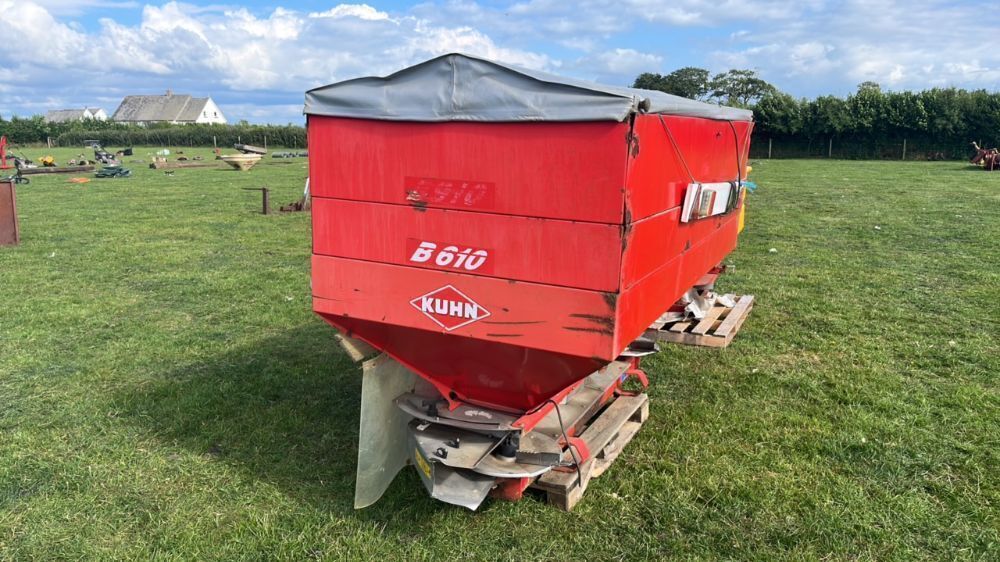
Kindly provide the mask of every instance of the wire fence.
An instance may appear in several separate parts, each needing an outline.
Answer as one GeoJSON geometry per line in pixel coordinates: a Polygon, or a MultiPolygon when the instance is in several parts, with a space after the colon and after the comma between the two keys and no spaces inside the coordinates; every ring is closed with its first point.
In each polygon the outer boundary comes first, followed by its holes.
{"type": "MultiPolygon", "coordinates": [[[[900,139],[880,140],[829,137],[814,139],[761,137],[755,136],[752,141],[750,154],[752,158],[759,159],[829,158],[834,159],[929,161],[946,160],[968,160],[976,153],[970,142],[945,142],[922,139],[900,139]]],[[[998,146],[1000,139],[983,139],[977,143],[981,146],[998,146]]]]}
{"type": "Polygon", "coordinates": [[[149,128],[133,127],[118,129],[66,132],[53,139],[55,145],[65,147],[82,146],[90,141],[98,141],[101,145],[110,147],[145,146],[179,146],[226,147],[238,143],[289,148],[303,148],[307,147],[305,127],[294,126],[214,125],[184,125],[182,126],[149,128]]]}

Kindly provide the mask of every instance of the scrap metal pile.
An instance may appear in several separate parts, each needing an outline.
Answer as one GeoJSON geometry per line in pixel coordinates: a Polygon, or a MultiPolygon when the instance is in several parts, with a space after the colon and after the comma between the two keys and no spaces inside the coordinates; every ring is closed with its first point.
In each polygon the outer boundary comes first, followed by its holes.
{"type": "Polygon", "coordinates": [[[103,167],[95,173],[95,177],[100,178],[125,178],[131,176],[131,170],[118,165],[111,166],[105,166],[103,167]]]}

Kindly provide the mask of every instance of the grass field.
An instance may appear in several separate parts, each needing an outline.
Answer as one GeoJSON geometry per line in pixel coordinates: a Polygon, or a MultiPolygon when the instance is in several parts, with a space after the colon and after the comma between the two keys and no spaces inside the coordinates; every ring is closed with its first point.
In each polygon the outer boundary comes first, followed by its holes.
{"type": "Polygon", "coordinates": [[[561,513],[532,498],[516,503],[489,501],[477,514],[430,500],[412,469],[403,472],[378,505],[358,512],[352,508],[360,385],[359,370],[334,346],[331,329],[309,312],[309,216],[257,214],[260,194],[238,189],[268,185],[277,204],[301,195],[305,164],[266,162],[250,172],[178,169],[172,177],[133,163],[135,177],[72,185],[65,176],[37,177],[18,190],[23,244],[0,250],[0,559],[272,560],[379,558],[384,560],[755,559],[997,560],[1000,556],[1000,249],[1000,175],[969,170],[961,163],[755,161],[753,178],[762,186],[749,200],[748,225],[720,289],[756,295],[758,304],[732,346],[724,350],[669,347],[650,362],[652,418],[609,472],[593,483],[574,513],[561,513]]]}

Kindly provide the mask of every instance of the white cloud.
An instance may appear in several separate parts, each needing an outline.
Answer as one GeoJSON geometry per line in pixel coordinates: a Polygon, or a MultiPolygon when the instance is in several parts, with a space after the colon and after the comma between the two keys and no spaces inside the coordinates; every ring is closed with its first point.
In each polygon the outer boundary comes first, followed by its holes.
{"type": "Polygon", "coordinates": [[[330,18],[353,17],[370,21],[385,20],[389,19],[388,13],[380,11],[366,4],[341,4],[323,12],[316,12],[310,13],[308,17],[313,18],[330,18]]]}
{"type": "Polygon", "coordinates": [[[630,85],[636,76],[642,72],[659,71],[664,58],[655,54],[643,53],[633,49],[616,48],[611,50],[589,55],[578,59],[573,66],[575,73],[580,74],[585,78],[600,82],[618,85],[630,85]]]}
{"type": "Polygon", "coordinates": [[[132,9],[139,7],[139,3],[132,0],[35,0],[34,3],[52,13],[56,13],[62,16],[76,16],[85,13],[87,9],[99,8],[103,10],[109,10],[132,9]]]}
{"type": "Polygon", "coordinates": [[[921,89],[934,86],[946,86],[1000,88],[1000,37],[995,20],[985,17],[980,7],[930,0],[851,0],[834,6],[817,8],[812,18],[789,23],[778,28],[762,27],[737,39],[745,45],[734,48],[716,50],[709,59],[717,66],[756,67],[769,80],[786,89],[797,89],[806,94],[853,91],[855,85],[866,80],[876,81],[892,89],[921,89]]]}
{"type": "Polygon", "coordinates": [[[4,48],[0,50],[0,111],[25,113],[53,107],[104,103],[110,112],[122,95],[165,90],[213,96],[233,118],[285,121],[308,88],[361,75],[384,74],[446,52],[462,51],[523,66],[617,84],[627,84],[643,71],[663,72],[684,66],[702,66],[717,72],[734,67],[757,69],[765,79],[796,95],[846,93],[863,80],[874,80],[894,89],[952,85],[1000,89],[1000,35],[995,22],[975,6],[937,0],[802,0],[792,3],[781,0],[510,0],[432,0],[404,10],[388,9],[380,3],[345,3],[312,12],[279,7],[265,11],[232,5],[193,5],[176,2],[146,5],[116,0],[0,0],[0,23],[4,30],[4,48]],[[110,6],[128,10],[138,21],[126,24],[110,6]],[[75,16],[83,13],[103,16],[94,26],[75,16]]]}
{"type": "Polygon", "coordinates": [[[8,46],[0,55],[0,69],[24,77],[23,82],[6,85],[1,101],[24,112],[69,105],[90,104],[96,95],[141,93],[169,88],[179,92],[213,96],[233,119],[254,118],[264,120],[268,114],[284,119],[289,105],[302,99],[304,90],[338,80],[364,75],[385,74],[437,55],[457,50],[535,69],[553,69],[559,64],[544,54],[497,44],[490,36],[472,27],[436,23],[404,13],[395,18],[366,4],[342,4],[320,13],[307,14],[279,7],[266,14],[256,14],[244,8],[197,9],[178,2],[144,6],[137,25],[124,25],[110,19],[101,19],[99,29],[88,32],[59,22],[49,11],[33,0],[0,0],[0,19],[8,46]],[[254,101],[272,108],[265,111],[245,111],[254,101]],[[31,96],[34,92],[49,92],[48,97],[31,96]],[[75,84],[71,92],[63,85],[75,84]]]}
{"type": "Polygon", "coordinates": [[[875,80],[893,88],[920,88],[936,85],[1000,88],[1000,35],[995,18],[987,17],[982,6],[939,0],[798,0],[613,0],[521,0],[509,4],[463,0],[439,0],[417,7],[417,14],[432,21],[466,21],[503,43],[547,42],[582,53],[573,67],[585,75],[606,75],[606,68],[602,68],[600,54],[627,47],[638,32],[669,34],[679,29],[699,29],[702,33],[685,32],[689,45],[667,42],[661,52],[652,51],[677,67],[693,65],[720,71],[733,67],[756,68],[767,79],[798,94],[844,93],[863,80],[875,80]]]}
{"type": "Polygon", "coordinates": [[[3,46],[0,50],[0,60],[20,58],[35,60],[41,53],[45,53],[44,59],[52,61],[56,64],[66,64],[68,59],[81,53],[87,42],[84,34],[56,21],[46,9],[32,2],[18,1],[0,1],[0,26],[3,30],[3,46]]]}

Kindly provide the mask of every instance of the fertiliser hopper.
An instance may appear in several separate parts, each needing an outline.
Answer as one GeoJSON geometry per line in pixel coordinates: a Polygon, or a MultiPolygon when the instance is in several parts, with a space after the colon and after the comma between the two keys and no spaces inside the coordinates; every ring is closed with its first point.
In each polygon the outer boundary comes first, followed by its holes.
{"type": "Polygon", "coordinates": [[[636,343],[650,324],[695,286],[710,284],[716,267],[736,245],[752,119],[749,111],[702,103],[657,92],[600,85],[512,67],[452,53],[383,77],[360,78],[314,89],[306,94],[313,223],[312,285],[314,310],[336,328],[379,349],[417,376],[375,370],[364,374],[356,507],[376,502],[403,463],[412,462],[434,498],[475,509],[489,493],[515,499],[538,476],[554,470],[579,471],[593,456],[578,438],[590,415],[624,393],[622,383],[631,376],[644,381],[637,357],[650,350],[649,342],[636,343]]]}
{"type": "Polygon", "coordinates": [[[990,171],[1000,170],[1000,152],[997,148],[985,149],[979,147],[978,143],[972,141],[972,145],[977,153],[970,159],[970,163],[981,167],[985,170],[990,171]]]}

